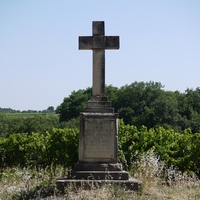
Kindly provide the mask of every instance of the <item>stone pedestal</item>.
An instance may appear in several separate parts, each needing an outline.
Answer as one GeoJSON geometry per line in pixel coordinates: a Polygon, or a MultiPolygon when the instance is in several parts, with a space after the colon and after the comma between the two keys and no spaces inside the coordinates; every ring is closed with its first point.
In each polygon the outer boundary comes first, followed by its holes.
{"type": "Polygon", "coordinates": [[[111,113],[89,113],[83,112],[85,113],[81,113],[81,127],[79,141],[79,162],[99,162],[103,163],[105,162],[116,163],[117,161],[117,114],[111,113]]]}
{"type": "Polygon", "coordinates": [[[57,179],[57,186],[60,190],[64,190],[64,186],[65,187],[70,184],[75,184],[75,186],[83,186],[87,188],[93,185],[106,183],[124,186],[128,189],[138,191],[141,187],[141,182],[135,179],[130,179],[128,172],[124,171],[122,167],[122,164],[118,163],[118,158],[117,154],[118,150],[118,114],[114,113],[114,109],[111,108],[111,104],[106,97],[98,97],[92,97],[88,103],[87,107],[84,112],[80,113],[80,124],[79,147],[79,159],[78,163],[75,163],[73,169],[68,172],[68,177],[63,179],[57,179]]]}

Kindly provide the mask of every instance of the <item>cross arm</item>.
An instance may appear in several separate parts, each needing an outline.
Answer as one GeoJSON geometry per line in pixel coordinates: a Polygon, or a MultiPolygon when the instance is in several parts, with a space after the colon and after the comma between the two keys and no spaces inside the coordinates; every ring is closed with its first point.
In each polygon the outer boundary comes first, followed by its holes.
{"type": "Polygon", "coordinates": [[[79,39],[79,50],[91,50],[93,46],[93,36],[80,36],[79,39]]]}
{"type": "Polygon", "coordinates": [[[83,50],[100,49],[119,49],[119,36],[80,36],[79,39],[79,50],[83,50]]]}
{"type": "Polygon", "coordinates": [[[120,47],[119,42],[119,36],[106,36],[105,39],[106,37],[105,45],[105,49],[119,49],[119,45],[120,47]]]}

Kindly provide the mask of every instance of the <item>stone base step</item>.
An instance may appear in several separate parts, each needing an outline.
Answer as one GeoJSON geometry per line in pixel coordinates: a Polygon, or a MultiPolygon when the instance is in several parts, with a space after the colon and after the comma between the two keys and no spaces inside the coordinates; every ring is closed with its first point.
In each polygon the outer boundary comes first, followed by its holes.
{"type": "Polygon", "coordinates": [[[93,180],[127,180],[129,179],[129,175],[128,172],[124,171],[76,171],[72,170],[68,172],[68,177],[72,179],[76,179],[93,180]]]}
{"type": "Polygon", "coordinates": [[[79,180],[63,178],[59,178],[61,179],[57,179],[56,184],[57,188],[60,192],[65,193],[67,187],[69,187],[73,189],[81,188],[82,189],[93,189],[98,188],[103,185],[110,185],[112,184],[113,186],[117,185],[122,187],[126,190],[130,190],[138,192],[140,192],[142,188],[142,182],[137,180],[138,179],[120,180],[79,180]]]}
{"type": "Polygon", "coordinates": [[[79,163],[75,163],[74,166],[73,170],[76,171],[122,171],[122,164],[120,163],[101,163],[85,162],[77,162],[79,163]]]}

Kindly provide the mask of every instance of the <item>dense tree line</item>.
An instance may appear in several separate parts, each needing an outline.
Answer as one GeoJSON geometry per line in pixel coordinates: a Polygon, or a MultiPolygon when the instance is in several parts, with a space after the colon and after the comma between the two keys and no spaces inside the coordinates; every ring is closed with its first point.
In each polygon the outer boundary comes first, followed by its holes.
{"type": "Polygon", "coordinates": [[[0,113],[43,113],[54,112],[54,107],[53,106],[49,106],[47,109],[43,110],[38,110],[40,111],[34,110],[23,110],[23,111],[11,109],[12,108],[1,108],[0,106],[0,113]]]}
{"type": "MultiPolygon", "coordinates": [[[[184,93],[177,91],[165,91],[161,83],[155,82],[135,82],[129,85],[126,85],[120,88],[114,87],[112,85],[106,86],[106,94],[114,107],[115,111],[119,113],[119,118],[123,119],[126,124],[134,125],[141,128],[142,124],[148,128],[162,126],[166,128],[172,128],[178,131],[182,131],[187,128],[191,128],[192,132],[200,132],[200,88],[192,89],[186,89],[184,93]]],[[[79,113],[84,110],[92,92],[91,88],[88,88],[84,90],[73,91],[69,97],[64,98],[63,102],[57,107],[56,112],[59,116],[60,122],[64,121],[68,121],[79,117],[79,113]]]]}

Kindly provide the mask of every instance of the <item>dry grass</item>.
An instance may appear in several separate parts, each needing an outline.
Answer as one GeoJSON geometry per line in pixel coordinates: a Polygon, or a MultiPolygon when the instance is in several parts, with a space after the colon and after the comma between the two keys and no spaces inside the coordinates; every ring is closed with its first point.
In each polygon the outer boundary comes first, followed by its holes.
{"type": "Polygon", "coordinates": [[[139,199],[160,200],[170,199],[171,200],[195,200],[200,199],[200,180],[193,174],[186,174],[188,173],[183,174],[175,168],[173,166],[167,169],[165,169],[164,163],[160,162],[158,157],[153,153],[155,152],[151,152],[147,155],[142,156],[140,162],[136,163],[133,163],[137,169],[135,175],[138,179],[142,181],[143,185],[143,190],[142,194],[139,199]]]}
{"type": "MultiPolygon", "coordinates": [[[[200,181],[193,175],[182,174],[172,167],[170,169],[164,170],[164,164],[160,162],[158,158],[151,152],[150,154],[143,156],[139,162],[133,164],[137,170],[134,173],[134,177],[137,178],[143,182],[143,189],[140,195],[132,191],[126,191],[118,186],[108,185],[100,186],[90,190],[83,190],[81,187],[75,190],[71,188],[66,188],[65,194],[61,195],[55,188],[55,179],[50,179],[49,171],[43,170],[36,172],[35,170],[15,168],[6,170],[0,174],[0,200],[10,200],[37,199],[62,200],[66,199],[73,200],[89,200],[96,199],[100,200],[115,199],[125,200],[129,199],[136,200],[196,200],[200,199],[200,181]],[[167,177],[167,181],[163,177],[167,177]]],[[[62,177],[62,170],[58,169],[56,173],[56,177],[62,177]]]]}

